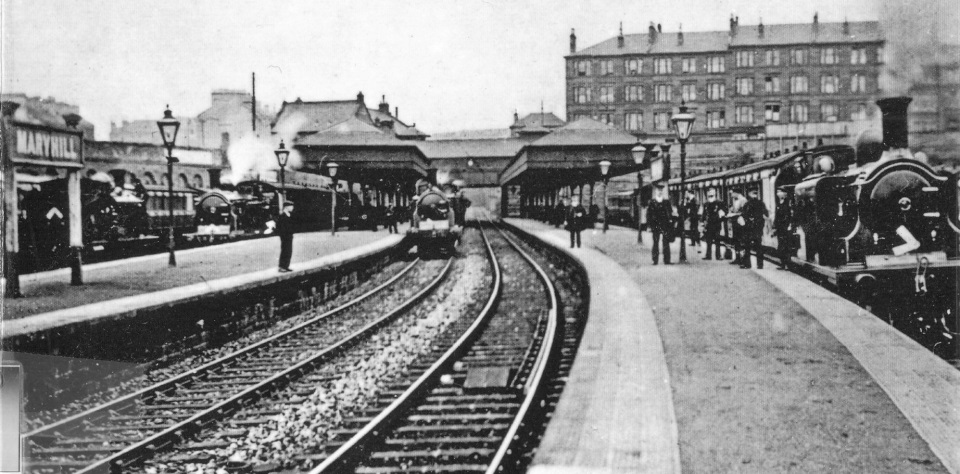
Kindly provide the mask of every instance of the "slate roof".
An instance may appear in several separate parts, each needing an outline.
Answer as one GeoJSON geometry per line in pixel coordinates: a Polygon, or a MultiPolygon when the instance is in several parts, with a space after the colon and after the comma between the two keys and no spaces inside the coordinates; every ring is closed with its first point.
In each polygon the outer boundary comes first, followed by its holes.
{"type": "Polygon", "coordinates": [[[391,133],[386,133],[371,125],[365,130],[360,127],[355,126],[356,121],[341,127],[336,127],[319,132],[299,136],[295,142],[297,145],[320,146],[395,146],[400,147],[411,146],[415,147],[418,142],[405,141],[399,139],[391,133]]]}
{"type": "Polygon", "coordinates": [[[638,34],[624,35],[624,48],[618,48],[618,38],[614,37],[571,54],[566,57],[597,56],[613,56],[647,54],[669,54],[698,53],[724,51],[728,48],[742,46],[874,42],[884,40],[879,22],[849,22],[849,34],[843,34],[843,23],[819,23],[815,31],[812,23],[796,24],[764,25],[764,38],[759,37],[759,25],[741,25],[737,27],[737,34],[731,38],[729,31],[683,32],[684,43],[679,45],[677,32],[665,32],[657,34],[657,39],[652,45],[648,41],[648,34],[638,34]]]}
{"type": "Polygon", "coordinates": [[[586,117],[582,117],[559,128],[531,143],[530,146],[597,146],[601,145],[612,146],[634,146],[638,140],[632,135],[614,127],[586,117]]]}
{"type": "Polygon", "coordinates": [[[366,122],[372,126],[373,122],[367,109],[364,105],[356,100],[332,101],[312,101],[308,102],[299,100],[292,102],[284,102],[273,123],[273,129],[282,128],[287,121],[304,120],[298,132],[303,133],[318,132],[329,128],[353,118],[366,122]]]}
{"type": "Polygon", "coordinates": [[[373,108],[367,110],[375,123],[378,118],[380,121],[389,120],[394,122],[394,132],[398,137],[407,138],[425,138],[429,136],[415,127],[406,124],[388,113],[384,113],[378,109],[371,109],[373,108]]]}
{"type": "Polygon", "coordinates": [[[465,130],[435,133],[427,141],[454,140],[477,140],[500,139],[511,138],[511,130],[507,129],[498,128],[496,129],[487,129],[465,130]]]}
{"type": "Polygon", "coordinates": [[[417,144],[425,156],[430,159],[453,158],[463,158],[474,157],[483,158],[500,157],[504,158],[513,157],[526,145],[526,141],[514,138],[501,139],[457,140],[423,141],[417,144]]]}
{"type": "Polygon", "coordinates": [[[547,128],[554,128],[563,126],[565,122],[551,112],[547,112],[545,113],[531,113],[520,119],[520,123],[526,127],[539,126],[547,128]]]}

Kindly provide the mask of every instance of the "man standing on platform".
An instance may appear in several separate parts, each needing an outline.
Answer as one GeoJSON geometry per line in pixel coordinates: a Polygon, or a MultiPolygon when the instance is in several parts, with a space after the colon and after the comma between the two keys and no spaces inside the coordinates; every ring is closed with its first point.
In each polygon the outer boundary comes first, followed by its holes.
{"type": "Polygon", "coordinates": [[[671,233],[674,232],[672,221],[673,210],[668,198],[665,196],[667,192],[664,187],[664,184],[660,183],[655,186],[655,196],[648,206],[647,215],[648,225],[651,231],[653,238],[653,243],[651,251],[653,265],[659,264],[660,246],[660,242],[662,242],[664,261],[665,264],[671,264],[670,243],[671,239],[671,233]]]}
{"type": "Polygon", "coordinates": [[[692,191],[687,191],[685,194],[685,214],[687,219],[689,219],[689,233],[692,245],[696,246],[699,254],[700,248],[699,220],[700,206],[692,191]]]}
{"type": "Polygon", "coordinates": [[[733,264],[742,265],[742,253],[744,237],[743,220],[741,215],[742,209],[746,202],[741,190],[737,189],[731,191],[731,205],[728,214],[731,226],[731,238],[734,249],[734,259],[729,263],[733,264]]]}
{"type": "Polygon", "coordinates": [[[283,209],[276,221],[276,231],[280,239],[281,245],[281,249],[279,261],[279,272],[290,272],[290,263],[292,255],[292,251],[294,228],[294,224],[292,220],[291,215],[294,209],[294,203],[291,201],[285,201],[283,205],[283,209]]]}
{"type": "Polygon", "coordinates": [[[566,228],[570,233],[570,248],[581,247],[581,232],[587,226],[587,222],[589,218],[586,209],[581,206],[578,199],[574,198],[566,217],[566,228]]]}
{"type": "Polygon", "coordinates": [[[762,233],[767,218],[769,214],[767,208],[758,198],[758,193],[757,189],[750,189],[748,193],[748,199],[741,211],[743,223],[744,243],[744,250],[741,262],[741,268],[749,269],[751,266],[750,253],[751,255],[751,248],[756,256],[758,269],[762,269],[764,264],[763,259],[763,252],[761,242],[762,233]]]}
{"type": "Polygon", "coordinates": [[[704,238],[706,242],[706,255],[704,260],[712,260],[711,253],[713,247],[715,247],[716,260],[721,260],[721,247],[718,240],[720,235],[723,219],[726,215],[722,205],[716,198],[716,191],[712,189],[707,192],[707,203],[704,204],[703,215],[705,225],[704,238]]]}
{"type": "Polygon", "coordinates": [[[792,261],[791,259],[795,251],[793,240],[793,209],[789,199],[787,191],[783,189],[777,189],[777,201],[774,220],[774,234],[777,238],[778,242],[778,254],[780,261],[780,269],[784,270],[788,270],[792,261]]]}

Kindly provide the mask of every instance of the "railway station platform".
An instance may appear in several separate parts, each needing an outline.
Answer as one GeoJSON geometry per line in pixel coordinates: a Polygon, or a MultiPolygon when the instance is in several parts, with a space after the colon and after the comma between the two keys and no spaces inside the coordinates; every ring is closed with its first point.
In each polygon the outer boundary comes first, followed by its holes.
{"type": "Polygon", "coordinates": [[[569,249],[568,232],[532,220],[505,219],[509,223],[569,252],[586,266],[591,286],[591,307],[583,342],[565,389],[532,465],[532,473],[637,472],[638,464],[653,472],[960,472],[960,372],[868,312],[796,274],[777,270],[769,261],[763,270],[744,270],[725,261],[706,261],[696,247],[688,246],[688,264],[676,264],[679,242],[673,244],[674,265],[651,265],[649,233],[638,245],[636,230],[614,227],[607,232],[585,230],[582,249],[569,249]]]}
{"type": "Polygon", "coordinates": [[[280,246],[278,238],[254,239],[176,251],[177,267],[168,267],[168,254],[164,253],[92,264],[84,267],[84,285],[71,286],[69,268],[21,276],[21,285],[25,298],[4,298],[2,318],[5,336],[11,336],[84,319],[101,317],[112,312],[158,303],[173,298],[215,287],[227,287],[295,274],[299,270],[327,265],[356,254],[395,244],[405,235],[406,225],[401,225],[399,234],[390,234],[386,231],[338,231],[335,237],[328,231],[295,234],[290,274],[281,274],[277,269],[280,246]]]}

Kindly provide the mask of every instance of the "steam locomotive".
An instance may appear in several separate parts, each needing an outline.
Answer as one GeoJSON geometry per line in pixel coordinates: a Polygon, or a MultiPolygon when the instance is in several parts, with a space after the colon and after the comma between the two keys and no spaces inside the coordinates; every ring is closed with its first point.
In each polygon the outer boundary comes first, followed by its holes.
{"type": "Polygon", "coordinates": [[[452,253],[454,245],[461,235],[465,212],[470,203],[454,192],[447,193],[432,186],[423,179],[416,183],[419,194],[415,201],[413,210],[411,227],[408,232],[413,244],[417,246],[419,253],[426,255],[437,253],[442,254],[452,253]]]}

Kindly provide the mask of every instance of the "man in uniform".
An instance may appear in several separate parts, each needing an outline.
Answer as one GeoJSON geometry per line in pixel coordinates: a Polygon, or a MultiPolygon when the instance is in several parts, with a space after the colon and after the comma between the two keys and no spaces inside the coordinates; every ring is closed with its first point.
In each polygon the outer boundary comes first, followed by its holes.
{"type": "Polygon", "coordinates": [[[581,231],[586,228],[589,217],[585,208],[580,205],[579,199],[575,197],[573,200],[566,216],[566,228],[570,234],[570,248],[581,247],[581,231]]]}
{"type": "Polygon", "coordinates": [[[716,260],[721,260],[721,247],[718,241],[723,219],[726,215],[722,204],[716,198],[716,191],[712,189],[707,192],[707,203],[704,204],[703,217],[705,225],[704,239],[706,242],[706,255],[704,260],[712,260],[711,253],[713,247],[715,247],[716,260]]]}
{"type": "Polygon", "coordinates": [[[763,259],[763,252],[761,242],[762,233],[766,219],[769,214],[767,209],[763,202],[758,199],[758,192],[756,188],[748,190],[748,198],[741,211],[742,229],[744,236],[744,250],[741,262],[741,268],[749,269],[751,266],[750,254],[752,248],[756,256],[758,269],[762,269],[764,264],[763,259]]]}
{"type": "Polygon", "coordinates": [[[684,205],[686,219],[689,219],[689,237],[690,235],[692,245],[696,246],[699,253],[700,250],[699,215],[700,207],[692,191],[687,191],[685,194],[685,201],[684,205]]]}
{"type": "Polygon", "coordinates": [[[778,254],[780,261],[779,269],[783,270],[787,270],[792,262],[791,258],[796,250],[793,247],[793,209],[786,190],[781,188],[777,190],[777,201],[774,220],[774,234],[777,238],[778,242],[778,254]]]}
{"type": "Polygon", "coordinates": [[[281,247],[279,262],[279,272],[290,272],[290,263],[292,255],[292,248],[294,229],[294,224],[292,220],[291,215],[294,209],[294,203],[291,201],[285,201],[283,205],[283,209],[276,221],[276,232],[280,239],[281,247]]]}
{"type": "Polygon", "coordinates": [[[672,218],[673,210],[668,198],[666,198],[666,191],[662,183],[655,186],[655,196],[648,206],[647,215],[648,224],[650,228],[653,238],[653,245],[651,251],[652,260],[654,265],[659,264],[660,246],[660,242],[662,242],[664,261],[665,264],[671,264],[670,243],[671,238],[670,235],[674,232],[672,218]]]}

